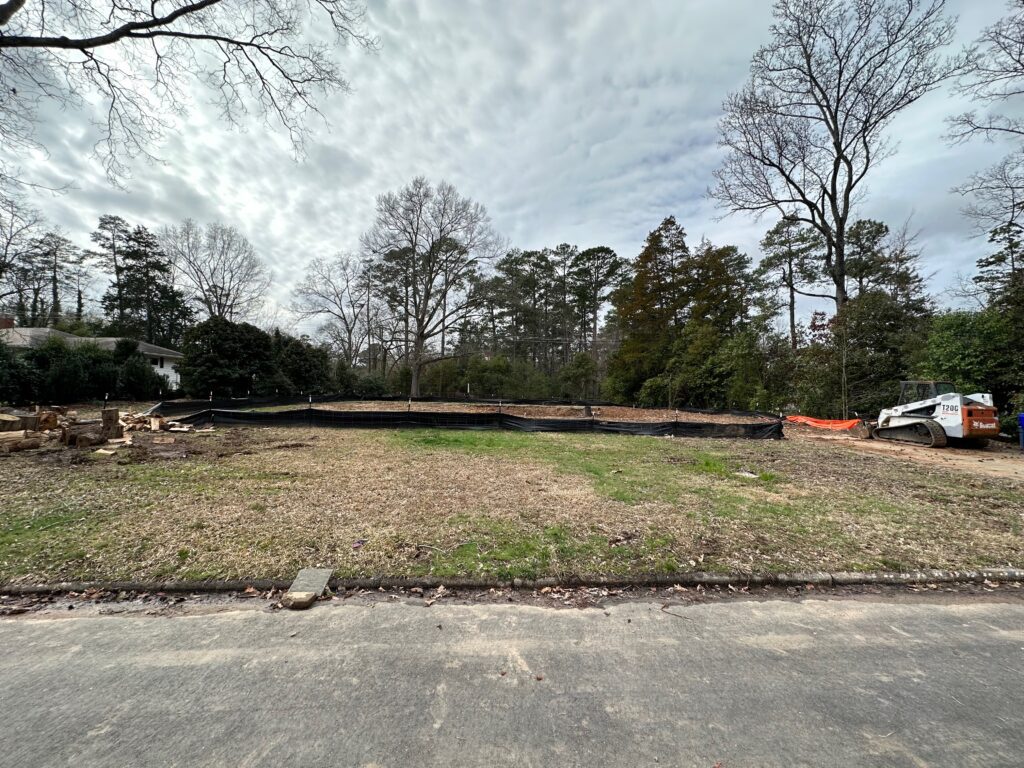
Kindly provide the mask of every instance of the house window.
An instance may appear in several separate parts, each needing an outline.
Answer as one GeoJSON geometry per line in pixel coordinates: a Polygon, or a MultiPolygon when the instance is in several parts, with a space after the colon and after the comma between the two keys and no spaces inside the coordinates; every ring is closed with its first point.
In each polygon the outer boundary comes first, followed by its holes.
{"type": "Polygon", "coordinates": [[[158,358],[154,357],[155,358],[151,358],[151,364],[155,367],[157,367],[159,362],[158,358]]]}
{"type": "Polygon", "coordinates": [[[159,359],[159,366],[162,370],[164,367],[164,357],[161,356],[159,359]]]}

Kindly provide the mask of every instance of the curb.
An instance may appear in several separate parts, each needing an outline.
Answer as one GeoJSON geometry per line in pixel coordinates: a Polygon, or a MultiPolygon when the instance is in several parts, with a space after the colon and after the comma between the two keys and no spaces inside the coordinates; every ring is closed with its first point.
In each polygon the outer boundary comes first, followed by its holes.
{"type": "MultiPolygon", "coordinates": [[[[802,586],[910,585],[925,583],[982,583],[986,581],[1024,582],[1024,568],[987,568],[975,570],[923,570],[903,572],[821,572],[762,574],[687,572],[676,574],[654,574],[634,577],[614,576],[570,576],[562,578],[518,579],[511,580],[425,577],[409,578],[380,577],[376,578],[331,578],[327,585],[334,591],[356,589],[433,589],[443,586],[449,590],[507,588],[528,590],[549,587],[585,588],[590,587],[634,588],[684,586],[750,587],[755,586],[797,587],[802,586]]],[[[91,591],[189,593],[221,593],[242,591],[250,587],[260,590],[287,590],[292,581],[273,579],[238,580],[149,582],[121,581],[97,582],[64,582],[48,584],[0,584],[0,595],[17,596],[91,591]]]]}

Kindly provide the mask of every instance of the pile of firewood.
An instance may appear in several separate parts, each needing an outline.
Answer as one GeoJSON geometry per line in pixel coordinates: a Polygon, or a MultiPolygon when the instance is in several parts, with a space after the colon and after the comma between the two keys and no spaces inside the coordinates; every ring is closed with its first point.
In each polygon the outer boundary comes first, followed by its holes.
{"type": "Polygon", "coordinates": [[[143,414],[127,413],[121,417],[120,422],[126,432],[135,431],[143,431],[158,432],[162,431],[179,432],[191,432],[195,430],[192,426],[175,421],[169,421],[160,416],[154,416],[143,414]]]}
{"type": "Polygon", "coordinates": [[[84,448],[123,438],[123,428],[120,424],[118,410],[114,408],[101,410],[101,419],[80,419],[75,411],[58,407],[39,408],[30,413],[14,411],[0,414],[0,450],[8,452],[37,449],[48,443],[53,442],[63,446],[84,448]]]}
{"type": "Polygon", "coordinates": [[[126,436],[125,432],[146,431],[193,432],[192,426],[154,416],[132,413],[121,414],[117,408],[105,408],[101,410],[99,419],[81,419],[75,411],[59,407],[38,408],[32,413],[9,410],[0,414],[0,452],[11,452],[38,449],[49,443],[71,448],[83,448],[111,444],[118,446],[131,445],[131,435],[126,436]]]}
{"type": "Polygon", "coordinates": [[[42,437],[38,429],[39,422],[38,418],[25,420],[20,416],[7,413],[0,413],[0,450],[5,452],[27,450],[41,447],[42,437]]]}

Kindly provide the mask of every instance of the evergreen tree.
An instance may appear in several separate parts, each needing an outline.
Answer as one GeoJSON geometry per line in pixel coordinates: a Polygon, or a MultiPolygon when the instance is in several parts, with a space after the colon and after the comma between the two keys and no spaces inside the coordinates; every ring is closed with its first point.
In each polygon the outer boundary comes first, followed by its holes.
{"type": "Polygon", "coordinates": [[[114,322],[123,322],[125,310],[123,302],[125,292],[122,282],[122,266],[123,256],[131,230],[129,224],[120,217],[112,215],[101,215],[97,228],[90,236],[91,241],[97,246],[97,250],[88,252],[89,256],[105,271],[112,276],[111,295],[108,312],[112,315],[114,322]]]}
{"type": "Polygon", "coordinates": [[[624,270],[624,263],[611,248],[602,246],[587,249],[579,253],[574,260],[570,277],[573,296],[576,307],[575,315],[581,323],[580,334],[582,351],[588,351],[593,348],[598,335],[600,315],[602,309],[624,270]]]}
{"type": "Polygon", "coordinates": [[[885,241],[889,234],[889,227],[882,222],[874,220],[858,220],[851,225],[847,232],[847,247],[846,272],[848,279],[852,280],[856,287],[856,295],[860,295],[889,278],[889,266],[885,245],[885,241]]]}
{"type": "Polygon", "coordinates": [[[686,306],[686,293],[682,264],[690,252],[685,240],[685,232],[673,217],[668,217],[649,234],[632,270],[632,275],[614,295],[617,323],[623,335],[621,346],[610,360],[607,387],[613,397],[629,402],[635,399],[645,381],[662,373],[668,360],[675,329],[680,326],[686,306]]]}
{"type": "Polygon", "coordinates": [[[185,333],[181,349],[184,357],[178,368],[183,388],[191,397],[207,397],[211,392],[216,396],[245,396],[248,392],[274,393],[273,381],[276,371],[273,356],[271,335],[247,323],[235,323],[219,318],[211,318],[190,328],[185,333]]]}
{"type": "Polygon", "coordinates": [[[993,254],[977,260],[978,273],[973,280],[984,290],[991,304],[1000,306],[1014,314],[1017,319],[1024,320],[1024,227],[1011,221],[995,228],[990,232],[989,243],[999,248],[993,254]]]}
{"type": "Polygon", "coordinates": [[[755,276],[768,287],[784,291],[788,318],[790,345],[792,350],[796,350],[798,345],[798,328],[796,318],[796,295],[818,298],[832,298],[832,296],[813,290],[822,280],[819,266],[821,259],[819,253],[822,247],[820,236],[812,229],[791,218],[782,218],[765,236],[761,243],[763,254],[755,276]]]}
{"type": "Polygon", "coordinates": [[[102,305],[110,320],[110,331],[117,335],[122,335],[167,347],[175,347],[180,344],[186,327],[191,323],[193,313],[183,294],[171,284],[171,265],[161,249],[158,239],[144,227],[138,226],[132,230],[124,241],[118,254],[119,280],[112,283],[102,300],[102,305]]]}
{"type": "Polygon", "coordinates": [[[282,393],[297,394],[325,393],[332,389],[330,358],[325,348],[312,346],[307,339],[296,339],[275,328],[271,341],[272,359],[278,373],[278,387],[282,393]]]}
{"type": "Polygon", "coordinates": [[[71,241],[58,232],[49,232],[35,243],[39,268],[44,270],[49,284],[49,305],[46,313],[49,326],[56,325],[61,321],[63,313],[63,297],[75,290],[75,279],[77,272],[83,261],[83,256],[71,241]]]}

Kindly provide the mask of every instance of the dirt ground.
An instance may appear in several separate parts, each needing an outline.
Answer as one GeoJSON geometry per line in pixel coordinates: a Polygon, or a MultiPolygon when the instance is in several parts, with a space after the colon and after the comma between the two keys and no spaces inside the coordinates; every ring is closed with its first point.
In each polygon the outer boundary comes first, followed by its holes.
{"type": "MultiPolygon", "coordinates": [[[[775,419],[756,416],[740,416],[722,413],[704,413],[682,410],[633,408],[625,406],[593,406],[592,418],[610,421],[641,422],[664,422],[673,420],[703,423],[769,423],[775,419]]],[[[318,408],[342,411],[400,411],[411,410],[425,412],[493,413],[499,409],[497,404],[413,402],[377,401],[340,401],[340,402],[317,404],[318,408]]],[[[527,418],[589,419],[583,406],[548,405],[501,405],[501,411],[507,414],[527,418]]]]}
{"type": "MultiPolygon", "coordinates": [[[[847,600],[876,600],[880,598],[896,602],[924,604],[1006,603],[1024,600],[1024,584],[1014,582],[936,584],[932,583],[892,586],[863,585],[828,587],[811,585],[784,587],[684,587],[677,585],[665,587],[581,587],[458,589],[349,589],[325,595],[320,602],[368,604],[396,602],[428,608],[440,604],[509,604],[533,606],[557,610],[604,610],[626,602],[651,601],[667,611],[676,606],[724,602],[784,600],[793,601],[842,599],[847,600]]],[[[250,587],[243,591],[228,592],[184,593],[107,591],[96,589],[90,591],[24,595],[0,595],[0,617],[34,617],[50,619],[116,615],[162,617],[196,616],[238,610],[276,611],[281,609],[282,589],[258,590],[250,587]]]]}
{"type": "Polygon", "coordinates": [[[1024,453],[1017,446],[993,441],[985,449],[953,447],[938,449],[909,444],[871,439],[859,439],[842,433],[786,424],[784,430],[787,439],[815,442],[819,441],[843,446],[857,451],[923,465],[956,473],[963,473],[1024,481],[1024,453]]]}

